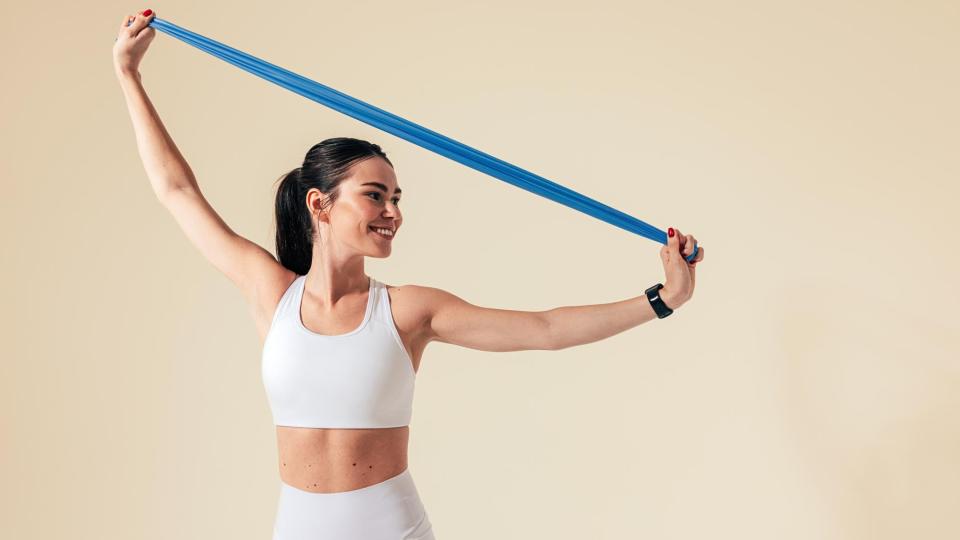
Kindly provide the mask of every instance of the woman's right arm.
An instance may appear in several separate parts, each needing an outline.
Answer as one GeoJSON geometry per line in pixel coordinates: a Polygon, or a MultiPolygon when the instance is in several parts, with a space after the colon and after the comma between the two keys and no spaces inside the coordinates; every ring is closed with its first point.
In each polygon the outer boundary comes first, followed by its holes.
{"type": "Polygon", "coordinates": [[[208,260],[238,286],[251,305],[258,321],[269,321],[269,317],[262,314],[270,312],[292,278],[293,273],[281,265],[267,250],[236,233],[221,219],[202,194],[191,170],[162,124],[141,83],[138,65],[156,30],[146,26],[153,14],[124,17],[114,50],[114,68],[124,93],[136,135],[139,152],[153,188],[159,200],[170,212],[189,239],[208,260]]]}
{"type": "Polygon", "coordinates": [[[151,12],[147,17],[142,14],[124,18],[114,49],[114,69],[121,86],[135,133],[140,156],[154,191],[158,198],[163,199],[172,191],[187,188],[199,189],[192,171],[162,123],[142,84],[138,65],[157,31],[147,25],[155,15],[151,12]]]}

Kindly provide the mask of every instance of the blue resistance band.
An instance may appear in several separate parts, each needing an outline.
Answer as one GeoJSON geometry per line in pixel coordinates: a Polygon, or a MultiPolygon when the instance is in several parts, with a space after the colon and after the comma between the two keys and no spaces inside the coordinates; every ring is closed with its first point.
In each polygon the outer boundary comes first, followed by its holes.
{"type": "MultiPolygon", "coordinates": [[[[623,229],[664,244],[668,242],[667,233],[640,220],[563,186],[381,109],[285,69],[156,17],[148,24],[156,29],[264,79],[363,122],[518,187],[592,216],[623,229]]],[[[693,252],[685,258],[688,263],[695,259],[699,249],[695,241],[693,252]]]]}

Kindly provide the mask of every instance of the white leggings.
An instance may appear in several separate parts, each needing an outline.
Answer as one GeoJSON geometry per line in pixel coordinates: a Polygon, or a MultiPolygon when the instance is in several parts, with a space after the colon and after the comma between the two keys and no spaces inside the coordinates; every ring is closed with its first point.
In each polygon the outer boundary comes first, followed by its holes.
{"type": "Polygon", "coordinates": [[[408,468],[401,473],[376,484],[344,492],[326,493],[309,492],[281,482],[281,489],[273,533],[274,540],[435,540],[431,525],[408,468]]]}

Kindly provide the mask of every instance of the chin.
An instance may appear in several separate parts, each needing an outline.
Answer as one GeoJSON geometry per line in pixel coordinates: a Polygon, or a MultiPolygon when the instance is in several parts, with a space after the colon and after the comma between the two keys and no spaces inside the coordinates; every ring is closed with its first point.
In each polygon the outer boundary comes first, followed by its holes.
{"type": "Polygon", "coordinates": [[[382,248],[372,250],[366,255],[373,258],[386,258],[390,256],[392,252],[392,246],[387,246],[382,248]]]}

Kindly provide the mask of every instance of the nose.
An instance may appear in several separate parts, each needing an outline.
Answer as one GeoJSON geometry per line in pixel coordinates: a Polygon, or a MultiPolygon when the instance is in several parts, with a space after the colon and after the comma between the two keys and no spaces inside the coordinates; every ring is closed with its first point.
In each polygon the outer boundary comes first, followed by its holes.
{"type": "Polygon", "coordinates": [[[396,204],[390,203],[386,205],[387,213],[389,215],[395,216],[399,216],[400,214],[400,210],[399,208],[396,204]]]}

